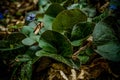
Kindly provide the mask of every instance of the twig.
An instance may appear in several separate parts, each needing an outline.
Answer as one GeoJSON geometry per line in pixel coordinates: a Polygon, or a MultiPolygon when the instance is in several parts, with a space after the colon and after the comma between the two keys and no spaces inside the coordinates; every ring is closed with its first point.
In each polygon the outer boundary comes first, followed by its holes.
{"type": "Polygon", "coordinates": [[[68,79],[64,72],[60,70],[60,73],[62,77],[66,80],[68,80],[68,79]]]}
{"type": "Polygon", "coordinates": [[[77,80],[77,75],[75,69],[71,69],[71,74],[72,72],[71,77],[72,77],[71,80],[77,80]]]}
{"type": "Polygon", "coordinates": [[[107,2],[99,8],[100,12],[106,11],[104,10],[109,6],[109,2],[107,2]]]}
{"type": "Polygon", "coordinates": [[[43,23],[41,22],[39,23],[38,23],[34,30],[34,34],[38,34],[38,33],[43,26],[43,23]]]}
{"type": "Polygon", "coordinates": [[[92,42],[92,36],[91,36],[87,39],[88,43],[84,46],[79,48],[78,51],[75,52],[72,56],[72,57],[75,61],[77,57],[80,53],[80,52],[85,50],[86,48],[91,46],[92,42]]]}

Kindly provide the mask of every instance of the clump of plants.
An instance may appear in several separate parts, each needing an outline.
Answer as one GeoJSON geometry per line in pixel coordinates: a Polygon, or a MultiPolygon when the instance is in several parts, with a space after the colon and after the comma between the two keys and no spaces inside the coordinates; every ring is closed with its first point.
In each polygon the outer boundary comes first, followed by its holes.
{"type": "MultiPolygon", "coordinates": [[[[73,3],[67,4],[70,1],[66,0],[39,0],[39,6],[40,10],[27,13],[26,18],[25,16],[26,21],[26,25],[23,26],[19,34],[15,34],[16,36],[13,35],[7,38],[10,42],[8,46],[5,45],[9,43],[5,41],[4,41],[3,45],[0,46],[2,48],[1,51],[4,48],[10,48],[10,52],[13,49],[15,49],[14,51],[19,50],[19,53],[23,51],[24,53],[16,55],[14,59],[12,59],[12,66],[13,72],[12,70],[11,80],[17,80],[15,79],[24,80],[31,80],[33,76],[32,72],[33,73],[36,67],[36,63],[42,65],[45,63],[49,63],[45,65],[44,66],[43,70],[44,69],[49,67],[50,63],[55,62],[61,63],[71,68],[72,69],[79,70],[79,69],[82,64],[86,64],[90,59],[91,61],[91,57],[96,51],[100,54],[105,58],[115,61],[119,61],[119,56],[116,58],[117,55],[111,55],[114,52],[119,53],[119,45],[116,44],[119,43],[119,42],[117,37],[113,30],[116,30],[111,26],[108,24],[111,22],[107,21],[113,18],[107,19],[110,18],[106,16],[107,13],[103,13],[106,14],[101,17],[99,16],[92,18],[84,12],[83,8],[85,7],[85,3],[84,1],[80,3],[79,4],[79,0],[73,1],[73,3]],[[39,63],[39,62],[43,57],[48,62],[39,63]],[[110,52],[110,55],[109,57],[105,54],[109,52],[110,52]],[[20,49],[15,48],[18,48],[17,45],[22,46],[20,49]],[[114,45],[114,48],[109,48],[114,45]],[[25,49],[24,51],[21,49],[25,49]],[[12,38],[13,40],[9,39],[12,38]],[[24,36],[24,38],[21,37],[24,36]],[[12,41],[17,41],[15,42],[12,41]]],[[[117,28],[119,30],[118,25],[117,28]]],[[[110,24],[113,25],[115,24],[110,24]]],[[[118,30],[117,33],[119,32],[118,30]]]]}

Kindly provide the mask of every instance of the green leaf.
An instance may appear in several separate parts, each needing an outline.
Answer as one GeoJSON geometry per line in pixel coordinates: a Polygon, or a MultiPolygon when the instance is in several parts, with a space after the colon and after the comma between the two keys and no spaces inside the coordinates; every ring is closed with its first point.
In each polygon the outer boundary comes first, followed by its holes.
{"type": "Polygon", "coordinates": [[[95,16],[92,21],[93,22],[97,23],[103,19],[108,16],[109,12],[109,10],[105,10],[103,13],[98,16],[95,16]]]}
{"type": "Polygon", "coordinates": [[[90,22],[81,22],[77,24],[73,27],[71,34],[71,40],[73,41],[74,40],[78,40],[86,37],[91,34],[94,28],[94,24],[90,22]]]}
{"type": "Polygon", "coordinates": [[[41,40],[39,40],[39,46],[45,51],[52,53],[57,53],[57,49],[51,45],[52,44],[45,42],[47,41],[41,40]]]}
{"type": "Polygon", "coordinates": [[[13,33],[9,35],[8,34],[7,40],[11,43],[21,43],[22,38],[23,39],[27,37],[22,33],[20,32],[16,32],[14,33],[13,33]]]}
{"type": "Polygon", "coordinates": [[[91,56],[94,52],[94,51],[92,47],[88,47],[85,51],[86,55],[91,56]]]}
{"type": "Polygon", "coordinates": [[[80,59],[81,64],[85,64],[89,59],[89,56],[81,55],[83,56],[78,56],[79,61],[80,59]]]}
{"type": "Polygon", "coordinates": [[[45,14],[43,19],[44,27],[44,28],[48,30],[52,30],[52,25],[53,21],[55,18],[45,14]]]}
{"type": "MultiPolygon", "coordinates": [[[[98,23],[96,25],[94,29],[92,34],[93,36],[94,44],[97,45],[102,45],[108,43],[110,41],[117,41],[118,40],[116,36],[115,37],[115,32],[114,31],[111,27],[113,26],[109,24],[112,22],[109,22],[110,20],[107,21],[110,23],[106,23],[105,21],[101,21],[98,23]]],[[[106,18],[105,20],[107,20],[106,18]]]]}
{"type": "Polygon", "coordinates": [[[114,61],[120,61],[120,43],[114,42],[111,42],[107,43],[103,45],[97,46],[97,48],[96,52],[98,53],[106,59],[114,61]]]}
{"type": "Polygon", "coordinates": [[[34,35],[36,34],[32,33],[31,32],[30,37],[28,37],[22,40],[22,42],[25,46],[26,45],[30,46],[37,42],[39,42],[39,37],[41,36],[37,35],[34,35]]]}
{"type": "Polygon", "coordinates": [[[50,1],[48,0],[39,0],[39,5],[41,6],[45,5],[50,1]]]}
{"type": "Polygon", "coordinates": [[[16,56],[15,60],[17,60],[19,62],[26,62],[32,60],[30,56],[25,54],[26,55],[20,55],[16,56]]]}
{"type": "Polygon", "coordinates": [[[33,34],[35,29],[38,25],[38,23],[39,25],[41,21],[38,21],[37,19],[33,21],[31,21],[26,25],[28,26],[23,26],[23,29],[22,27],[21,32],[28,36],[31,34],[33,34]]]}
{"type": "Polygon", "coordinates": [[[29,37],[24,39],[23,38],[22,42],[24,45],[28,45],[29,46],[33,45],[36,41],[32,39],[29,37]]]}
{"type": "Polygon", "coordinates": [[[18,32],[14,32],[16,33],[13,33],[7,36],[8,37],[2,40],[0,40],[0,51],[8,51],[18,49],[24,47],[24,46],[21,41],[25,38],[27,37],[22,33],[18,32]]]}
{"type": "Polygon", "coordinates": [[[54,3],[50,5],[46,11],[43,19],[44,27],[49,30],[52,30],[52,25],[53,21],[58,14],[65,9],[61,6],[61,5],[57,3],[54,3]]]}
{"type": "Polygon", "coordinates": [[[119,35],[120,31],[120,27],[117,25],[120,23],[117,23],[117,19],[116,18],[112,16],[109,16],[107,17],[98,23],[96,25],[93,32],[93,42],[96,46],[97,48],[96,50],[98,53],[99,54],[105,58],[109,60],[116,61],[120,61],[120,43],[119,39],[120,39],[119,35]]]}
{"type": "Polygon", "coordinates": [[[24,63],[23,67],[22,65],[21,74],[20,75],[22,80],[31,80],[32,74],[32,61],[28,61],[27,63],[24,63]]]}
{"type": "Polygon", "coordinates": [[[53,30],[58,32],[63,33],[68,32],[66,33],[70,34],[73,27],[73,26],[79,22],[82,22],[87,20],[87,16],[81,11],[78,9],[72,9],[70,10],[65,10],[59,13],[53,22],[52,28],[53,30]]]}
{"type": "Polygon", "coordinates": [[[51,4],[48,8],[45,13],[46,14],[50,16],[55,17],[62,11],[65,10],[64,7],[63,8],[60,4],[56,3],[52,3],[54,4],[51,4]]]}
{"type": "MultiPolygon", "coordinates": [[[[49,30],[49,28],[47,27],[47,29],[45,27],[42,27],[39,32],[39,35],[41,35],[42,33],[45,32],[46,30],[49,30]]],[[[48,26],[50,26],[48,25],[48,26]]],[[[45,24],[44,24],[45,25],[45,24]]],[[[47,26],[47,25],[46,26],[47,26]]]]}
{"type": "Polygon", "coordinates": [[[21,32],[27,35],[28,35],[35,30],[34,29],[34,28],[27,26],[23,26],[23,29],[22,27],[21,32]]]}
{"type": "Polygon", "coordinates": [[[40,22],[36,21],[33,21],[28,24],[29,28],[33,29],[34,31],[35,26],[38,26],[36,25],[40,22]]]}
{"type": "MultiPolygon", "coordinates": [[[[71,57],[73,50],[72,46],[69,40],[63,35],[55,31],[48,30],[46,31],[41,35],[40,40],[46,41],[48,43],[57,49],[57,54],[59,54],[63,56],[71,57]]],[[[40,42],[39,44],[41,44],[40,42]]]]}
{"type": "Polygon", "coordinates": [[[73,67],[77,69],[79,68],[78,65],[77,65],[71,60],[62,56],[62,55],[51,53],[47,52],[43,50],[38,51],[36,52],[36,56],[39,56],[40,58],[44,56],[49,57],[63,63],[73,68],[73,67]],[[77,66],[77,67],[76,68],[76,66],[77,66]]]}
{"type": "Polygon", "coordinates": [[[82,38],[84,39],[76,40],[75,40],[70,43],[74,46],[80,46],[85,42],[87,38],[82,38]]]}
{"type": "Polygon", "coordinates": [[[36,35],[33,33],[31,33],[29,38],[33,39],[35,41],[39,42],[39,39],[40,35],[36,35]]]}
{"type": "Polygon", "coordinates": [[[68,0],[49,0],[53,3],[61,3],[66,1],[68,0]]]}

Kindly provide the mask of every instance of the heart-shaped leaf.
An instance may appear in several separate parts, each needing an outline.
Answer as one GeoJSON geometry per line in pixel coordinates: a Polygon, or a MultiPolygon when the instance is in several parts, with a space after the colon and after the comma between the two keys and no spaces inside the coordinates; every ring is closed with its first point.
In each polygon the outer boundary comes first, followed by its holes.
{"type": "Polygon", "coordinates": [[[52,30],[52,25],[53,21],[58,14],[65,9],[61,6],[59,5],[61,4],[55,3],[54,3],[50,5],[46,11],[44,16],[43,19],[44,27],[49,30],[52,30]]]}
{"type": "Polygon", "coordinates": [[[63,8],[60,4],[56,3],[52,3],[54,4],[51,4],[48,8],[45,13],[46,14],[50,16],[55,17],[62,11],[65,10],[64,7],[63,8]]]}
{"type": "Polygon", "coordinates": [[[77,24],[73,27],[71,35],[71,40],[73,41],[74,40],[78,40],[86,37],[92,33],[94,26],[94,24],[90,22],[81,22],[77,24]]]}
{"type": "MultiPolygon", "coordinates": [[[[68,57],[71,57],[73,51],[72,46],[69,40],[63,35],[57,32],[49,30],[46,31],[41,35],[40,40],[42,40],[48,43],[45,43],[48,45],[49,44],[53,46],[53,47],[57,49],[57,54],[68,57]]],[[[38,43],[42,45],[44,45],[40,43],[40,42],[38,43]]],[[[44,48],[44,47],[43,46],[43,48],[44,48]]],[[[52,49],[51,48],[51,50],[52,50],[52,49]]]]}
{"type": "Polygon", "coordinates": [[[115,34],[113,30],[111,30],[113,29],[109,27],[109,25],[103,22],[98,22],[100,23],[97,23],[94,29],[93,34],[93,38],[95,45],[100,45],[105,44],[110,41],[117,41],[117,37],[116,39],[115,34]]]}
{"type": "Polygon", "coordinates": [[[81,11],[78,9],[72,9],[70,10],[65,10],[59,13],[53,22],[52,29],[55,31],[62,33],[66,33],[70,34],[73,27],[73,26],[79,22],[82,22],[87,20],[87,16],[81,11]]]}
{"type": "Polygon", "coordinates": [[[98,23],[96,25],[93,32],[93,43],[97,46],[97,50],[96,50],[100,55],[109,60],[116,61],[120,61],[120,42],[119,40],[120,38],[118,34],[120,33],[120,27],[118,25],[116,18],[112,16],[109,16],[107,17],[98,23]]]}

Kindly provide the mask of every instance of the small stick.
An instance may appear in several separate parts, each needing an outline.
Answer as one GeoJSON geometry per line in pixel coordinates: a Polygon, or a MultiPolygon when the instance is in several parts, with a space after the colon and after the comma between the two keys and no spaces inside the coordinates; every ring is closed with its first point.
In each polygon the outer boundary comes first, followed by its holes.
{"type": "Polygon", "coordinates": [[[71,73],[73,73],[71,75],[72,79],[70,80],[77,80],[77,74],[75,70],[76,69],[71,69],[71,73]]]}
{"type": "Polygon", "coordinates": [[[64,72],[60,70],[60,73],[62,77],[66,80],[68,80],[68,79],[64,72]]]}
{"type": "Polygon", "coordinates": [[[75,52],[72,56],[72,57],[75,61],[77,57],[80,53],[80,52],[85,50],[86,48],[91,46],[92,42],[92,36],[91,36],[87,39],[88,43],[84,46],[79,48],[78,51],[75,52]]]}
{"type": "Polygon", "coordinates": [[[39,23],[38,23],[34,30],[34,34],[38,34],[38,33],[43,26],[43,23],[41,22],[39,23]]]}

